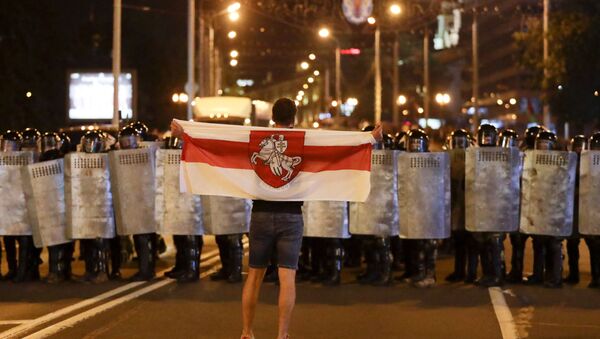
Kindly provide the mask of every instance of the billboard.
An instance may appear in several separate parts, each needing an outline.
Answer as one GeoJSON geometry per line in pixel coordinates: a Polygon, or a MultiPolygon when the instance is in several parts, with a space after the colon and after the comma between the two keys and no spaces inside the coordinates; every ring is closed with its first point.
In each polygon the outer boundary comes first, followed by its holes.
{"type": "MultiPolygon", "coordinates": [[[[72,72],[68,74],[68,118],[71,120],[108,120],[112,119],[113,113],[113,77],[111,72],[86,72],[72,72]]],[[[119,79],[119,108],[121,112],[121,119],[129,119],[133,118],[134,108],[134,74],[131,72],[125,72],[120,74],[119,79]]]]}

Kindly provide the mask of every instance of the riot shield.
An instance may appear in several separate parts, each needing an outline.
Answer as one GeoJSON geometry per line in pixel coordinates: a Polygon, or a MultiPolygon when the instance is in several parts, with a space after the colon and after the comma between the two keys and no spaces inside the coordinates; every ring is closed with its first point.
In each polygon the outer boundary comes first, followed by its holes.
{"type": "Polygon", "coordinates": [[[487,148],[469,148],[466,153],[466,188],[465,192],[466,212],[466,230],[473,232],[513,232],[519,229],[520,168],[521,157],[518,148],[485,147],[487,148]]]}
{"type": "Polygon", "coordinates": [[[373,150],[371,158],[371,172],[370,177],[371,189],[368,197],[365,202],[351,202],[349,207],[350,213],[350,234],[356,234],[386,236],[395,236],[399,234],[398,219],[398,171],[397,162],[399,151],[377,150],[373,150]]]}
{"type": "Polygon", "coordinates": [[[398,160],[399,199],[400,237],[410,239],[441,239],[450,237],[450,175],[449,154],[441,152],[431,153],[401,153],[398,160]]]}
{"type": "Polygon", "coordinates": [[[67,234],[71,239],[114,238],[115,234],[115,224],[109,172],[108,154],[72,152],[65,156],[65,191],[67,234]]]}
{"type": "Polygon", "coordinates": [[[39,248],[66,243],[70,241],[67,236],[65,212],[64,177],[64,159],[58,159],[29,165],[22,170],[25,177],[24,184],[24,190],[28,206],[29,216],[32,227],[32,231],[35,246],[39,248]]]}
{"type": "Polygon", "coordinates": [[[248,233],[249,229],[252,205],[252,200],[219,196],[202,196],[202,201],[203,219],[205,234],[216,235],[222,235],[248,233]]]}
{"type": "Polygon", "coordinates": [[[32,230],[27,208],[27,204],[23,188],[23,182],[25,178],[22,169],[33,162],[33,152],[0,152],[0,196],[3,197],[0,201],[0,236],[9,235],[9,236],[32,235],[32,230]]]}
{"type": "Polygon", "coordinates": [[[571,235],[572,231],[574,197],[577,156],[574,152],[552,151],[534,150],[525,152],[525,158],[522,181],[520,229],[522,233],[531,234],[563,237],[571,235]]]}
{"type": "Polygon", "coordinates": [[[157,231],[155,216],[155,185],[154,162],[154,154],[150,148],[144,149],[121,150],[109,152],[109,158],[111,187],[117,230],[118,235],[129,235],[153,233],[157,231]]]}
{"type": "Polygon", "coordinates": [[[173,150],[159,149],[156,153],[156,217],[159,233],[163,234],[184,235],[200,235],[204,234],[202,215],[201,197],[199,196],[180,192],[180,163],[182,150],[173,150]]]}
{"type": "Polygon", "coordinates": [[[451,178],[451,226],[453,231],[460,231],[465,230],[465,149],[453,149],[449,151],[450,160],[451,178]]]}
{"type": "Polygon", "coordinates": [[[579,199],[579,233],[585,235],[600,236],[600,151],[583,151],[581,155],[580,176],[579,199]]]}
{"type": "Polygon", "coordinates": [[[350,238],[348,227],[348,203],[336,201],[308,201],[303,203],[304,236],[311,237],[338,238],[350,238]]]}

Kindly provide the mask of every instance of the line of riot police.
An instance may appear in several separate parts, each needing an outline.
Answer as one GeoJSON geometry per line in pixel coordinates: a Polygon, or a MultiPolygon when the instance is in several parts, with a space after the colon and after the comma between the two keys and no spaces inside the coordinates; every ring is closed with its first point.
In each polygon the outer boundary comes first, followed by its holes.
{"type": "MultiPolygon", "coordinates": [[[[360,267],[364,256],[367,268],[356,277],[362,284],[389,285],[394,281],[393,271],[404,269],[403,275],[395,278],[423,289],[436,284],[435,265],[439,241],[450,238],[454,247],[455,268],[445,280],[491,286],[522,282],[558,287],[562,284],[562,240],[567,239],[569,273],[566,282],[579,282],[578,245],[583,236],[590,250],[592,287],[600,286],[600,216],[597,208],[600,194],[600,133],[590,137],[589,146],[585,137],[577,136],[571,142],[571,152],[559,151],[556,136],[541,126],[528,128],[520,150],[518,135],[512,130],[497,131],[492,125],[481,125],[475,139],[466,130],[456,130],[450,135],[444,152],[429,152],[429,138],[421,129],[386,137],[374,147],[371,160],[371,193],[365,203],[318,201],[304,203],[304,236],[298,278],[331,285],[340,285],[342,267],[360,267]],[[523,273],[525,242],[530,236],[533,240],[534,257],[533,274],[524,280],[523,273]],[[510,273],[506,273],[503,242],[507,234],[510,238],[512,252],[510,273]],[[482,276],[476,273],[481,262],[482,276]]],[[[43,247],[48,247],[50,272],[46,280],[56,282],[70,278],[74,239],[79,241],[86,268],[83,280],[97,282],[120,277],[122,237],[133,236],[139,268],[132,280],[148,280],[154,278],[159,234],[172,234],[177,252],[175,266],[164,275],[182,282],[197,281],[204,234],[215,234],[222,266],[210,279],[241,282],[243,252],[242,237],[248,230],[252,202],[242,199],[190,195],[178,191],[182,141],[176,138],[168,139],[163,149],[156,143],[142,141],[147,129],[141,122],[124,127],[119,133],[118,146],[108,152],[107,134],[90,130],[82,139],[78,152],[68,153],[66,136],[28,129],[20,133],[8,130],[3,136],[0,157],[0,190],[5,198],[0,206],[3,217],[0,223],[9,269],[4,278],[19,282],[39,279],[40,252],[43,247]]]]}
{"type": "Polygon", "coordinates": [[[40,280],[39,266],[42,262],[40,255],[44,247],[48,248],[49,273],[45,281],[55,283],[71,279],[74,242],[79,241],[80,254],[85,262],[85,273],[79,280],[95,283],[121,278],[120,270],[128,238],[132,237],[138,261],[138,271],[130,279],[134,281],[151,280],[155,275],[155,263],[160,245],[160,234],[172,234],[177,252],[175,266],[164,275],[182,282],[197,282],[204,234],[216,235],[223,267],[210,277],[215,280],[226,279],[230,282],[241,282],[243,249],[241,236],[248,231],[251,201],[222,197],[202,197],[181,193],[179,189],[179,164],[181,159],[182,139],[170,138],[163,143],[143,141],[149,129],[138,121],[119,130],[117,145],[110,145],[111,136],[99,130],[88,131],[81,139],[76,152],[69,152],[70,142],[67,136],[54,133],[40,134],[37,130],[29,128],[22,132],[8,131],[1,136],[0,163],[0,192],[4,198],[0,203],[0,234],[3,238],[8,269],[2,278],[16,282],[40,280]]]}

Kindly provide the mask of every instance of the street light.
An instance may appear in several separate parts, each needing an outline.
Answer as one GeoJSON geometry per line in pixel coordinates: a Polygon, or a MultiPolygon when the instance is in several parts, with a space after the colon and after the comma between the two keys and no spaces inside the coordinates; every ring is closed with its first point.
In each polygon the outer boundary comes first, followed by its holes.
{"type": "Polygon", "coordinates": [[[310,64],[308,62],[304,61],[300,64],[301,69],[306,70],[310,67],[310,64]]]}
{"type": "Polygon", "coordinates": [[[440,105],[446,105],[450,103],[451,99],[449,94],[447,93],[437,93],[435,97],[435,101],[440,105]]]}
{"type": "Polygon", "coordinates": [[[187,94],[185,93],[180,93],[179,96],[179,102],[186,103],[188,102],[189,98],[187,94]]]}
{"type": "Polygon", "coordinates": [[[235,59],[236,58],[239,56],[239,52],[236,50],[231,50],[230,53],[230,57],[235,59]]]}
{"type": "Polygon", "coordinates": [[[317,70],[316,69],[313,73],[314,76],[319,76],[320,74],[321,73],[317,70]]]}
{"type": "Polygon", "coordinates": [[[374,17],[370,16],[367,20],[368,24],[373,25],[376,23],[376,19],[374,17]]]}
{"type": "Polygon", "coordinates": [[[236,22],[235,21],[239,20],[240,16],[239,12],[235,11],[237,12],[233,12],[229,13],[229,17],[230,21],[236,22]]]}
{"type": "Polygon", "coordinates": [[[349,97],[351,98],[348,98],[346,102],[348,102],[346,103],[352,106],[357,106],[358,104],[358,99],[353,97],[349,97]]]}
{"type": "Polygon", "coordinates": [[[238,2],[235,2],[227,7],[227,11],[228,13],[232,13],[237,11],[240,10],[241,6],[242,5],[238,2]]]}
{"type": "Polygon", "coordinates": [[[237,59],[233,59],[231,60],[230,61],[230,66],[235,67],[238,65],[238,61],[237,59]]]}
{"type": "Polygon", "coordinates": [[[305,83],[304,85],[303,83],[303,89],[308,89],[309,87],[309,85],[305,83]]]}
{"type": "Polygon", "coordinates": [[[333,100],[331,103],[332,108],[333,107],[337,107],[338,106],[338,102],[337,100],[333,100]]]}
{"type": "Polygon", "coordinates": [[[400,105],[401,106],[406,104],[407,103],[407,99],[406,96],[402,95],[399,95],[396,101],[397,105],[400,105]]]}
{"type": "Polygon", "coordinates": [[[234,39],[238,36],[237,35],[236,31],[232,31],[228,32],[228,35],[227,35],[229,39],[234,39]]]}
{"type": "Polygon", "coordinates": [[[394,15],[398,15],[401,14],[402,10],[399,4],[391,4],[389,8],[390,13],[394,15]]]}
{"type": "Polygon", "coordinates": [[[330,30],[327,28],[321,28],[318,32],[319,36],[323,38],[326,38],[330,36],[330,30]]]}
{"type": "Polygon", "coordinates": [[[307,80],[308,83],[310,84],[314,82],[314,78],[313,77],[309,77],[307,80]]]}
{"type": "Polygon", "coordinates": [[[310,53],[308,57],[310,60],[314,60],[316,59],[316,55],[314,53],[310,53]]]}
{"type": "Polygon", "coordinates": [[[178,93],[174,93],[172,96],[172,101],[175,103],[179,102],[179,95],[178,93]]]}

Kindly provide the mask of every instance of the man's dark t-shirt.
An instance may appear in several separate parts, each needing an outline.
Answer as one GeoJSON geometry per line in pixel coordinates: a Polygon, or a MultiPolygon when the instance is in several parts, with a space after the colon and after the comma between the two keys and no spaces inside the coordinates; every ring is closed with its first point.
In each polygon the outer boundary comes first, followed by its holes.
{"type": "Polygon", "coordinates": [[[253,200],[253,206],[252,211],[255,212],[285,213],[294,214],[301,214],[302,212],[301,208],[304,202],[300,201],[275,201],[253,200]]]}

